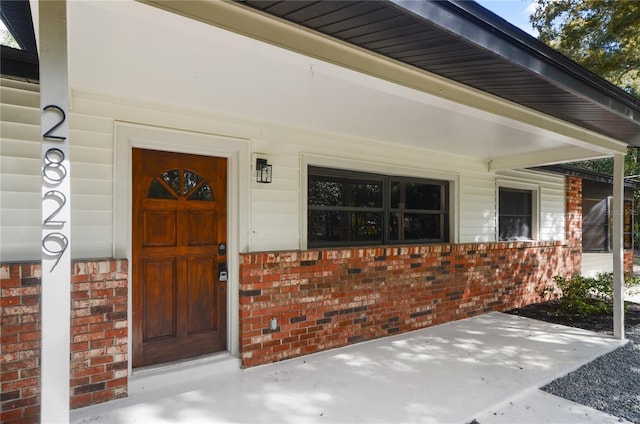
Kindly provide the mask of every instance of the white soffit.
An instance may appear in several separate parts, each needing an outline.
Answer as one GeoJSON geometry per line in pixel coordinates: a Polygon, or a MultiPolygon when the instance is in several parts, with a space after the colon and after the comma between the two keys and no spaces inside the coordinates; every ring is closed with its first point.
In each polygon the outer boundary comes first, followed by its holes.
{"type": "Polygon", "coordinates": [[[69,1],[71,84],[74,88],[175,106],[177,108],[198,109],[243,119],[416,147],[458,155],[493,163],[496,169],[526,164],[526,156],[531,155],[528,166],[599,157],[613,153],[609,146],[604,147],[471,107],[322,61],[143,4],[131,1],[96,2],[92,1],[69,1]],[[554,155],[561,149],[563,156],[554,155]]]}

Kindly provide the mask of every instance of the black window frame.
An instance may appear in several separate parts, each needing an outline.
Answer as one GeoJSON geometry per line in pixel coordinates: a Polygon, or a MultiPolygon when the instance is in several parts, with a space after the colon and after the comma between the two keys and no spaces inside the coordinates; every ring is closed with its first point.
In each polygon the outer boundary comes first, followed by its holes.
{"type": "Polygon", "coordinates": [[[508,186],[498,186],[498,207],[497,216],[498,220],[497,225],[497,239],[499,242],[518,241],[531,241],[536,239],[535,229],[537,224],[535,215],[536,211],[536,200],[537,202],[536,190],[527,188],[519,188],[508,186]],[[505,194],[526,194],[530,195],[529,206],[529,210],[527,214],[521,213],[504,213],[501,206],[505,196],[505,194]],[[523,236],[519,235],[514,237],[504,238],[503,235],[504,226],[502,223],[504,218],[519,218],[528,217],[529,221],[529,236],[523,236]]]}
{"type": "Polygon", "coordinates": [[[582,202],[582,251],[592,253],[611,252],[611,242],[610,238],[611,232],[610,197],[603,197],[599,198],[593,197],[583,197],[582,202]]]}
{"type": "MultiPolygon", "coordinates": [[[[609,253],[613,251],[613,216],[611,212],[613,197],[608,196],[599,198],[595,197],[583,197],[582,208],[583,214],[582,229],[583,227],[582,244],[583,252],[592,253],[609,253]],[[596,220],[591,220],[593,207],[600,203],[604,203],[604,209],[603,213],[598,215],[596,220]],[[600,243],[595,243],[594,238],[594,232],[599,232],[601,235],[600,243]]],[[[634,241],[633,230],[635,222],[634,217],[634,203],[632,199],[628,198],[623,198],[623,249],[629,250],[634,248],[634,241]]]]}
{"type": "Polygon", "coordinates": [[[307,248],[344,247],[407,244],[427,244],[448,243],[450,235],[449,181],[373,173],[332,168],[309,165],[307,179],[307,248]],[[312,214],[316,211],[332,211],[374,213],[382,213],[381,236],[378,240],[370,240],[318,241],[310,234],[313,227],[312,214]],[[310,186],[314,177],[329,178],[357,181],[378,181],[382,188],[382,207],[336,206],[322,206],[312,205],[309,196],[310,186]],[[422,184],[437,187],[440,192],[439,202],[440,210],[409,208],[403,205],[391,208],[391,186],[398,182],[403,188],[405,198],[407,184],[422,184]],[[391,230],[390,226],[392,213],[399,215],[398,222],[405,223],[405,214],[420,215],[438,215],[440,230],[439,238],[427,238],[405,239],[404,226],[402,233],[398,229],[398,239],[391,239],[391,230]]]}

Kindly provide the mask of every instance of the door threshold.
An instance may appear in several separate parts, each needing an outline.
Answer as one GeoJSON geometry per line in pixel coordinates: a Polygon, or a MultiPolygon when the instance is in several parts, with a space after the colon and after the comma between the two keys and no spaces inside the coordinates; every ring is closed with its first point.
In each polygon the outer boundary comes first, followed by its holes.
{"type": "Polygon", "coordinates": [[[134,396],[148,391],[180,384],[229,371],[239,370],[241,364],[240,359],[233,356],[228,352],[222,352],[214,354],[186,360],[147,366],[133,369],[129,378],[128,388],[129,396],[134,396]]]}

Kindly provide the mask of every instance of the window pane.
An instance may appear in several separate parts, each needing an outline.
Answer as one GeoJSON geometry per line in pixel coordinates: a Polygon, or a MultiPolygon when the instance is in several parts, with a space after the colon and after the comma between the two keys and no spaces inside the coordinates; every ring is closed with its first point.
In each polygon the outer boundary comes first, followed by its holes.
{"type": "Polygon", "coordinates": [[[499,240],[510,240],[531,239],[531,217],[500,216],[499,221],[499,240]]]}
{"type": "Polygon", "coordinates": [[[510,215],[531,215],[532,196],[532,192],[528,190],[519,190],[505,189],[501,188],[499,191],[499,212],[501,216],[510,215]]]}
{"type": "Polygon", "coordinates": [[[354,207],[382,207],[383,189],[382,181],[362,180],[320,176],[310,176],[308,187],[308,203],[312,206],[331,206],[354,207]]]}
{"type": "Polygon", "coordinates": [[[183,194],[185,195],[191,191],[202,179],[202,177],[195,173],[188,170],[184,170],[184,181],[183,194]]]}
{"type": "Polygon", "coordinates": [[[346,211],[325,211],[309,210],[308,229],[308,238],[310,243],[327,242],[346,242],[350,241],[359,242],[371,242],[382,243],[382,213],[377,213],[346,211]]]}
{"type": "Polygon", "coordinates": [[[399,235],[403,232],[402,226],[401,213],[391,213],[389,221],[389,241],[400,241],[399,235]]]}
{"type": "Polygon", "coordinates": [[[201,186],[190,195],[189,194],[188,200],[213,201],[213,195],[209,185],[205,183],[201,186]]]}
{"type": "Polygon", "coordinates": [[[608,202],[606,198],[604,199],[583,199],[583,224],[599,225],[606,226],[608,219],[608,202]]]}
{"type": "Polygon", "coordinates": [[[430,214],[409,214],[405,213],[404,218],[404,240],[427,239],[441,239],[441,232],[440,215],[430,214]]]}
{"type": "Polygon", "coordinates": [[[412,209],[431,210],[438,211],[442,209],[441,203],[442,197],[442,187],[438,185],[415,183],[405,183],[406,191],[406,209],[412,209]]]}
{"type": "Polygon", "coordinates": [[[426,240],[445,240],[442,236],[441,214],[436,214],[390,213],[390,220],[389,236],[391,241],[426,240]],[[402,234],[402,238],[399,238],[399,234],[402,234]]]}
{"type": "Polygon", "coordinates": [[[583,216],[583,222],[582,245],[583,251],[609,251],[609,239],[608,235],[609,227],[608,222],[609,218],[608,205],[608,199],[593,199],[583,198],[582,206],[583,216]]]}
{"type": "Polygon", "coordinates": [[[532,191],[528,190],[523,190],[499,188],[499,219],[498,223],[499,229],[499,240],[503,241],[508,240],[532,239],[532,191]]]}
{"type": "Polygon", "coordinates": [[[156,179],[154,179],[149,188],[147,196],[148,198],[163,199],[174,199],[177,197],[172,193],[163,185],[156,179]]]}
{"type": "Polygon", "coordinates": [[[308,185],[308,204],[311,206],[335,206],[340,203],[341,189],[341,184],[328,181],[311,180],[311,176],[308,185]]]}
{"type": "Polygon", "coordinates": [[[396,209],[400,207],[400,202],[402,201],[401,196],[401,194],[402,186],[400,182],[392,182],[390,185],[390,207],[396,209]]]}
{"type": "Polygon", "coordinates": [[[166,172],[162,174],[162,179],[173,189],[175,193],[181,193],[180,188],[180,170],[174,169],[166,172]]]}
{"type": "Polygon", "coordinates": [[[583,251],[608,251],[609,241],[607,228],[603,225],[597,225],[583,224],[582,245],[583,251]]]}

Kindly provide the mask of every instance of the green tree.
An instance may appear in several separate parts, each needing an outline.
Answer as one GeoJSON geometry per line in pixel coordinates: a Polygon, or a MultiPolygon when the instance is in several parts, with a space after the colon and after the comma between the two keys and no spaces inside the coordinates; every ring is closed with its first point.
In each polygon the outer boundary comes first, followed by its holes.
{"type": "Polygon", "coordinates": [[[636,0],[538,0],[536,8],[530,19],[532,26],[539,31],[539,39],[603,78],[630,93],[640,98],[640,1],[636,0]]]}
{"type": "MultiPolygon", "coordinates": [[[[539,39],[601,77],[640,99],[640,0],[538,0],[536,7],[530,18],[531,25],[539,32],[539,39]]],[[[571,165],[613,176],[613,158],[578,162],[571,165]]],[[[640,176],[640,151],[630,148],[625,158],[625,176],[640,176]]],[[[640,246],[640,223],[636,222],[634,230],[635,247],[640,246]]],[[[636,207],[640,204],[640,191],[634,195],[636,207]]]]}
{"type": "Polygon", "coordinates": [[[10,32],[6,27],[2,21],[0,19],[0,45],[6,46],[18,49],[20,48],[18,44],[10,32]]]}
{"type": "MultiPolygon", "coordinates": [[[[603,159],[575,162],[571,163],[571,165],[584,169],[590,170],[611,176],[613,175],[613,158],[603,158],[603,159]]],[[[624,162],[625,176],[638,176],[640,175],[640,151],[637,149],[628,149],[624,162]]],[[[640,180],[639,176],[635,179],[640,180]]]]}

